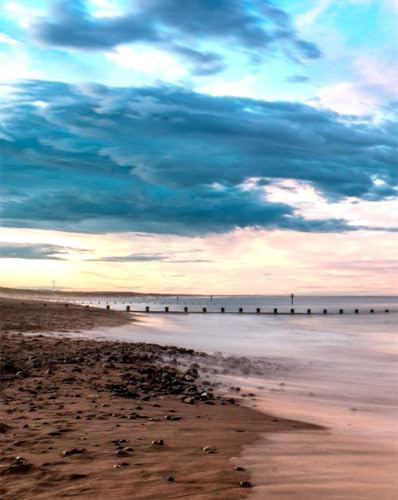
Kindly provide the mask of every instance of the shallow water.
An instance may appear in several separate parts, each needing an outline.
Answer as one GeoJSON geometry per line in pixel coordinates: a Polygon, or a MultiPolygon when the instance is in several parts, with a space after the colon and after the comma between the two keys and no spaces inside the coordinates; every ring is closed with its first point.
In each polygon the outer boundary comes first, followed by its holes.
{"type": "MultiPolygon", "coordinates": [[[[304,499],[379,499],[392,500],[398,498],[398,329],[398,313],[338,316],[310,316],[204,315],[140,315],[140,323],[99,332],[103,337],[122,340],[172,344],[208,351],[276,359],[288,369],[280,374],[267,372],[257,377],[223,377],[227,385],[237,385],[256,393],[256,401],[247,401],[259,409],[282,416],[318,423],[327,426],[327,431],[285,433],[265,436],[264,441],[245,449],[243,458],[254,472],[253,499],[282,499],[290,497],[304,499]]],[[[361,305],[365,307],[394,308],[395,299],[374,301],[367,298],[361,305]]],[[[353,307],[357,300],[341,298],[333,302],[334,307],[353,307]]],[[[332,306],[330,300],[316,303],[319,307],[332,306]]],[[[113,306],[123,308],[122,301],[113,306]]]]}

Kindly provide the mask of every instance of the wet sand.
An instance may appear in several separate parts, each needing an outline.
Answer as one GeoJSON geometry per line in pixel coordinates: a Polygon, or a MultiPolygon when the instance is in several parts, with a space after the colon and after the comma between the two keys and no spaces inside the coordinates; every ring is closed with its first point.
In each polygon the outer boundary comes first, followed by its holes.
{"type": "Polygon", "coordinates": [[[200,373],[200,363],[208,356],[188,349],[147,344],[85,340],[61,338],[56,335],[92,328],[123,325],[132,319],[130,314],[61,304],[2,299],[1,312],[1,371],[2,397],[0,427],[2,441],[0,470],[3,499],[49,499],[69,497],[80,498],[150,499],[165,498],[235,499],[244,498],[251,489],[245,481],[251,481],[248,470],[234,470],[242,464],[240,457],[241,449],[257,441],[261,433],[316,429],[311,425],[263,414],[239,405],[239,401],[219,396],[211,376],[200,373]],[[43,337],[39,332],[54,332],[43,337]]]}

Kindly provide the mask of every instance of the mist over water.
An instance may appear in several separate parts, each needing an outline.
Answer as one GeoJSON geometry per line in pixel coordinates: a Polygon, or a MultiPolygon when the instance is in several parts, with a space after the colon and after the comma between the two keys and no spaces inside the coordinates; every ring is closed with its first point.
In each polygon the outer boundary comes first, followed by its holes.
{"type": "MultiPolygon", "coordinates": [[[[359,314],[331,315],[302,315],[188,314],[140,314],[138,323],[100,332],[99,336],[114,339],[178,345],[204,351],[275,360],[287,368],[279,373],[265,373],[254,377],[245,375],[225,375],[221,377],[226,387],[239,385],[243,391],[256,393],[256,400],[246,399],[247,404],[282,417],[295,418],[327,426],[326,431],[267,434],[266,439],[244,450],[244,459],[254,472],[253,498],[282,499],[291,497],[306,499],[396,499],[398,491],[398,332],[398,297],[296,297],[295,308],[331,309],[360,310],[359,314]],[[373,307],[375,314],[368,313],[373,307]]],[[[217,308],[221,305],[237,311],[238,306],[254,312],[257,307],[290,307],[289,298],[284,298],[284,306],[270,297],[201,298],[167,300],[170,307],[183,307],[185,303],[195,307],[217,308]]],[[[125,299],[115,302],[113,298],[112,308],[125,309],[125,299]]],[[[163,298],[151,302],[151,307],[164,306],[163,298]]],[[[137,302],[133,308],[144,307],[148,302],[137,302]]]]}

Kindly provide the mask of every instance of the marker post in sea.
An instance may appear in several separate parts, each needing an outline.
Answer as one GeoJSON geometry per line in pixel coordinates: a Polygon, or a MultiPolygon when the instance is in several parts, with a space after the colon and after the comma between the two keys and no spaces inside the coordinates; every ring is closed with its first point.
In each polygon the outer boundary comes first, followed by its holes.
{"type": "Polygon", "coordinates": [[[294,294],[292,294],[294,293],[290,294],[291,304],[293,307],[294,303],[294,294]]]}

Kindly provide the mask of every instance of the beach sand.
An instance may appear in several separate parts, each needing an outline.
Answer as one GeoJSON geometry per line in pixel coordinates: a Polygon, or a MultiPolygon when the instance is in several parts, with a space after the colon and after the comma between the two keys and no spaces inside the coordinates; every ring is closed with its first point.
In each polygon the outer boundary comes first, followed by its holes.
{"type": "Polygon", "coordinates": [[[0,474],[3,500],[73,498],[120,499],[174,499],[178,498],[205,499],[238,499],[246,497],[251,489],[240,485],[250,481],[249,470],[237,470],[241,450],[256,441],[261,433],[317,428],[309,424],[276,418],[239,405],[239,401],[218,395],[212,381],[201,378],[195,359],[204,359],[207,354],[181,348],[134,343],[106,342],[65,338],[59,335],[88,329],[121,325],[133,319],[128,313],[54,303],[1,299],[1,370],[2,398],[0,422],[1,450],[0,474]]]}

